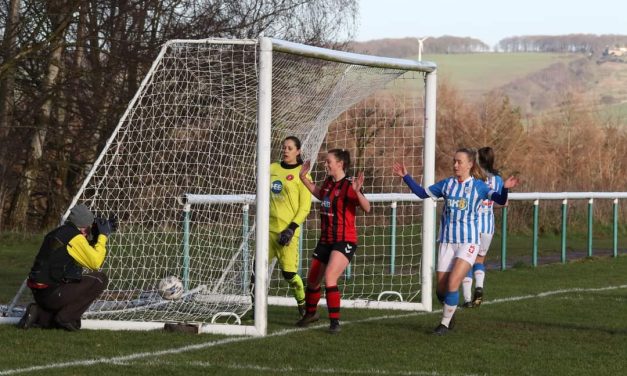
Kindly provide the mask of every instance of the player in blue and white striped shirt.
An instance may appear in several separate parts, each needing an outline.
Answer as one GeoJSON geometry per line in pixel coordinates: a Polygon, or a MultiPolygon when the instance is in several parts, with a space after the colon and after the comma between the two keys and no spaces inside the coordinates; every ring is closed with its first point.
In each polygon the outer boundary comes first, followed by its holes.
{"type": "Polygon", "coordinates": [[[476,151],[468,149],[459,149],[454,155],[454,176],[442,180],[426,189],[415,182],[408,173],[406,167],[401,163],[396,162],[393,167],[394,174],[402,177],[413,193],[422,198],[444,198],[445,203],[443,208],[439,238],[440,243],[437,266],[437,284],[436,293],[439,299],[444,305],[442,318],[439,326],[435,329],[434,333],[440,335],[446,334],[453,326],[453,317],[459,301],[459,286],[473,264],[477,256],[479,245],[478,210],[483,200],[489,199],[501,204],[506,203],[508,190],[518,184],[517,178],[509,177],[504,183],[501,194],[491,189],[482,181],[485,177],[476,162],[476,151]]]}
{"type": "MultiPolygon", "coordinates": [[[[495,231],[494,214],[493,208],[495,203],[490,200],[484,200],[478,211],[479,219],[480,243],[480,247],[478,255],[473,267],[463,281],[462,287],[464,298],[464,308],[477,307],[482,303],[485,274],[485,267],[484,262],[492,240],[495,231]],[[474,298],[471,297],[473,274],[475,279],[475,289],[474,298]]],[[[498,172],[494,167],[494,162],[495,158],[493,149],[490,147],[484,147],[478,150],[478,161],[480,166],[487,175],[485,182],[493,190],[500,192],[503,186],[503,181],[498,172]]]]}

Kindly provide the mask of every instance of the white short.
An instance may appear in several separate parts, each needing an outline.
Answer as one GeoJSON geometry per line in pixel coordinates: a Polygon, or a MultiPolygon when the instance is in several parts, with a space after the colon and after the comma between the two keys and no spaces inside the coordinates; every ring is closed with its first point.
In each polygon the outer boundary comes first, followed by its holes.
{"type": "Polygon", "coordinates": [[[480,245],[479,256],[486,256],[486,255],[488,251],[494,234],[482,233],[480,235],[480,245]]]}
{"type": "Polygon", "coordinates": [[[455,258],[459,258],[467,262],[471,265],[473,265],[476,259],[478,253],[479,245],[468,243],[441,243],[439,248],[437,266],[437,272],[450,272],[453,267],[455,258]]]}

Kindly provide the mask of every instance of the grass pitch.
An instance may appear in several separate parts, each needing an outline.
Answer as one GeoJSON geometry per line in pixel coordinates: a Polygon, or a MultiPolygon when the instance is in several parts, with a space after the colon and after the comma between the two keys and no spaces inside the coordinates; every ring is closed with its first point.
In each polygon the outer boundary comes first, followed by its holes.
{"type": "MultiPolygon", "coordinates": [[[[269,336],[262,338],[238,337],[162,332],[134,332],[84,331],[71,333],[55,330],[21,330],[9,325],[0,326],[0,375],[40,374],[53,375],[244,375],[283,374],[316,375],[325,374],[348,375],[621,375],[627,366],[623,352],[627,345],[627,257],[622,255],[617,258],[597,257],[533,268],[524,266],[502,271],[489,270],[486,280],[486,302],[478,309],[459,309],[456,329],[442,338],[430,334],[439,321],[440,312],[422,313],[344,309],[342,313],[342,332],[338,335],[328,335],[325,308],[319,325],[304,329],[294,328],[296,310],[282,307],[269,307],[269,336]]],[[[7,258],[8,252],[0,247],[0,263],[3,267],[16,260],[7,258]]],[[[10,296],[13,291],[2,291],[2,296],[10,296]]]]}

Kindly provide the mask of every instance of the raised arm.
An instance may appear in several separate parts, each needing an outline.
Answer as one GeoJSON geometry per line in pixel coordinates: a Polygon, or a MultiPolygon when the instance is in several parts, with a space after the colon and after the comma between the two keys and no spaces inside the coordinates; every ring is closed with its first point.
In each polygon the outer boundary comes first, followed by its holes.
{"type": "Polygon", "coordinates": [[[419,197],[424,199],[430,197],[427,193],[424,188],[414,181],[412,177],[408,174],[407,170],[404,164],[397,162],[393,163],[393,171],[397,176],[401,177],[406,184],[407,184],[411,191],[419,197]]]}
{"type": "Polygon", "coordinates": [[[504,181],[503,188],[500,193],[498,192],[493,192],[489,198],[496,203],[500,205],[504,205],[507,203],[508,191],[511,188],[513,188],[518,185],[519,179],[514,176],[510,176],[504,181]]]}
{"type": "Polygon", "coordinates": [[[320,190],[311,180],[308,176],[308,172],[310,171],[310,160],[304,162],[302,166],[300,171],[299,176],[304,185],[316,198],[320,200],[320,190]]]}
{"type": "Polygon", "coordinates": [[[351,185],[357,196],[358,201],[360,206],[364,211],[368,213],[371,208],[370,203],[363,193],[362,189],[365,178],[363,172],[360,171],[357,177],[353,180],[351,185]]]}

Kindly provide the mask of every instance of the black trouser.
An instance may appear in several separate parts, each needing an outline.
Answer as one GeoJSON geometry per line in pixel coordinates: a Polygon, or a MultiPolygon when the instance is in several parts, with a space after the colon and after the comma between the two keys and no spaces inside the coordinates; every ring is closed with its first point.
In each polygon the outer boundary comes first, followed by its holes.
{"type": "Polygon", "coordinates": [[[65,283],[58,286],[44,289],[32,289],[34,298],[39,308],[38,313],[37,324],[43,328],[52,328],[57,327],[56,323],[77,323],[80,328],[80,319],[82,315],[89,307],[94,300],[99,297],[106,287],[108,283],[108,278],[103,272],[91,272],[83,275],[81,280],[71,283],[65,283]]]}

